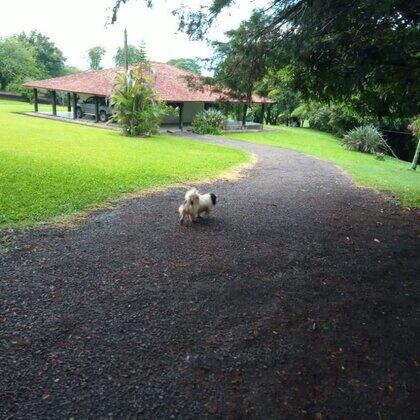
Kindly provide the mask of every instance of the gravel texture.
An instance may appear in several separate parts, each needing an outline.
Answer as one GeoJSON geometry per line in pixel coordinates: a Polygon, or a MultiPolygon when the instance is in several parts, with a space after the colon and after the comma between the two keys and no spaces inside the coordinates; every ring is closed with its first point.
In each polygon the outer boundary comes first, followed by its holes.
{"type": "Polygon", "coordinates": [[[43,228],[0,233],[0,341],[0,419],[88,418],[330,418],[419,419],[419,267],[419,211],[400,208],[374,191],[356,188],[350,179],[333,165],[295,152],[228,140],[200,138],[250,151],[258,155],[258,163],[238,182],[219,181],[200,189],[216,193],[219,202],[213,215],[188,228],[178,225],[177,209],[186,191],[180,188],[123,202],[112,210],[96,212],[76,228],[43,228]]]}

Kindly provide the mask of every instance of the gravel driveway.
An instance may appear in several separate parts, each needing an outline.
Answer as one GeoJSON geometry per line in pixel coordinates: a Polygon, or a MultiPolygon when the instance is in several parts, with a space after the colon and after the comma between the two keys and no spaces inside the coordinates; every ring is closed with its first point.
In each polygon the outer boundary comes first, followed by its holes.
{"type": "Polygon", "coordinates": [[[201,189],[214,191],[220,200],[213,215],[189,228],[179,226],[176,211],[185,191],[178,188],[124,202],[112,210],[96,212],[75,229],[49,228],[0,233],[0,305],[1,348],[0,419],[86,418],[333,418],[414,419],[420,416],[419,401],[420,332],[419,327],[419,211],[399,208],[374,191],[356,188],[350,179],[333,165],[296,152],[222,139],[208,140],[255,152],[259,161],[240,181],[219,181],[201,189]]]}

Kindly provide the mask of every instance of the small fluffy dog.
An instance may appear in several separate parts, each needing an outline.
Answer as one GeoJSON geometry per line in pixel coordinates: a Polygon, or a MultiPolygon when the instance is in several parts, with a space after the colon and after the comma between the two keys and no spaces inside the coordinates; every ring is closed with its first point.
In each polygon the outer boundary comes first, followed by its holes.
{"type": "Polygon", "coordinates": [[[216,195],[212,193],[209,193],[201,195],[195,187],[186,192],[185,196],[185,200],[183,204],[179,207],[180,221],[181,226],[186,219],[192,222],[196,221],[201,215],[203,213],[209,214],[216,204],[216,195]]]}

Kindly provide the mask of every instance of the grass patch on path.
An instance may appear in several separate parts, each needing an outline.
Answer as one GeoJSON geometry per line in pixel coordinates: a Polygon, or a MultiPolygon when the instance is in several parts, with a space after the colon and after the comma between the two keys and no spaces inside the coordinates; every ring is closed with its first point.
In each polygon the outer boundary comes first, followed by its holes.
{"type": "Polygon", "coordinates": [[[61,216],[78,212],[128,193],[148,188],[215,177],[219,173],[249,160],[250,156],[241,151],[164,135],[158,135],[151,138],[127,138],[114,131],[89,127],[22,115],[17,113],[31,110],[31,104],[0,99],[0,228],[24,226],[30,226],[61,216]]]}
{"type": "Polygon", "coordinates": [[[387,156],[384,161],[379,161],[372,155],[347,150],[343,148],[337,138],[329,134],[306,128],[277,127],[268,129],[259,133],[231,133],[224,135],[229,138],[255,143],[296,150],[332,162],[349,173],[355,180],[358,185],[390,192],[396,196],[398,202],[407,206],[420,207],[420,171],[414,171],[410,169],[410,164],[387,156]]]}

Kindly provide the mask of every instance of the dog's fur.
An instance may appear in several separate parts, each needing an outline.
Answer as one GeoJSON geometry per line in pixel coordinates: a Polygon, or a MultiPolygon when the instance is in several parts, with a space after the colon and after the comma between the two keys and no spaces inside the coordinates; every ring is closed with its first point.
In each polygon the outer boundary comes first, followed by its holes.
{"type": "Polygon", "coordinates": [[[203,213],[209,214],[216,204],[217,199],[215,194],[209,193],[201,195],[195,187],[186,192],[185,197],[185,201],[179,208],[180,220],[180,224],[183,224],[186,219],[192,222],[196,221],[201,215],[203,213]]]}

